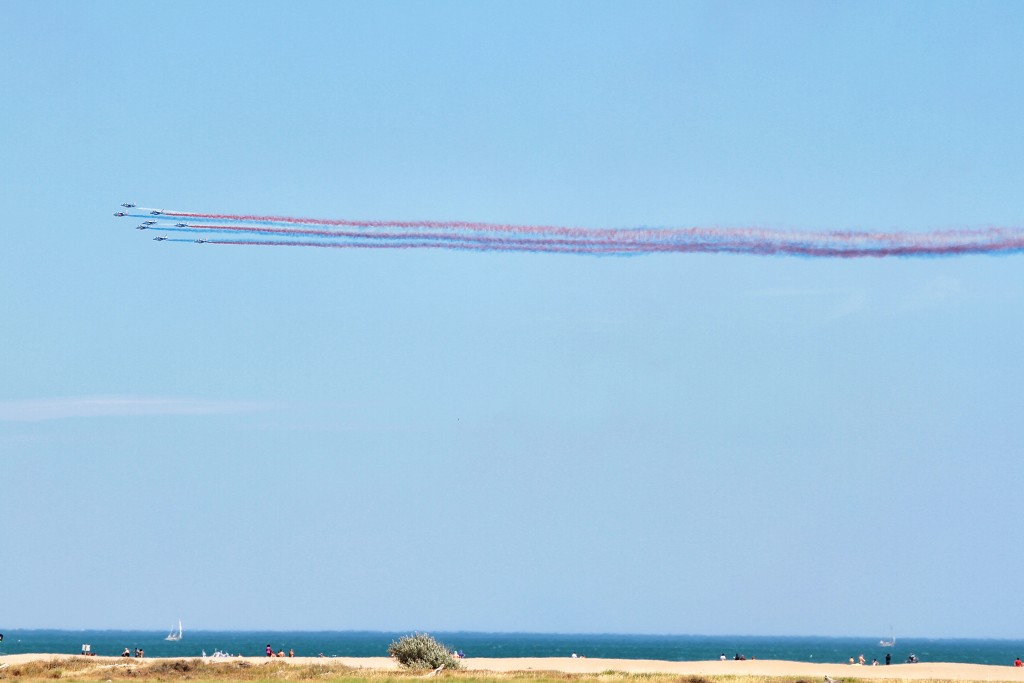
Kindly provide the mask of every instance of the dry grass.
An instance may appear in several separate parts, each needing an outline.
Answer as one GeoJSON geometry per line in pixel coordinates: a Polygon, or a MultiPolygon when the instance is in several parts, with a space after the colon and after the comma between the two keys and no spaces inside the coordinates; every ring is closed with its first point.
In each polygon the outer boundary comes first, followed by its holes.
{"type": "MultiPolygon", "coordinates": [[[[257,664],[243,660],[209,662],[201,659],[127,660],[72,657],[36,661],[0,668],[0,681],[11,680],[26,683],[56,679],[87,682],[146,681],[151,683],[189,681],[218,683],[292,681],[328,681],[332,683],[409,683],[426,677],[431,672],[357,669],[336,663],[312,664],[279,663],[270,661],[257,664]]],[[[484,673],[465,671],[443,671],[431,678],[450,683],[562,683],[726,683],[725,679],[715,681],[697,676],[677,676],[662,674],[636,674],[608,671],[597,674],[574,674],[546,671],[484,673]]],[[[753,680],[740,680],[733,677],[727,683],[758,683],[753,680]]],[[[794,680],[777,679],[772,683],[799,683],[794,680]]]]}
{"type": "Polygon", "coordinates": [[[71,658],[29,662],[0,668],[0,680],[37,681],[52,679],[63,679],[71,681],[118,681],[133,680],[157,682],[162,681],[208,681],[212,682],[344,680],[356,669],[338,664],[315,664],[303,665],[272,662],[256,664],[243,660],[209,662],[199,659],[123,660],[71,657],[71,658]]]}
{"type": "MultiPolygon", "coordinates": [[[[192,681],[199,683],[240,683],[249,682],[272,683],[281,681],[343,683],[413,683],[428,676],[429,672],[357,669],[336,663],[297,664],[268,661],[255,664],[247,660],[207,661],[200,659],[121,660],[110,658],[71,657],[36,661],[0,667],[0,681],[15,681],[19,683],[40,683],[57,679],[87,683],[118,683],[129,680],[153,683],[192,681]]],[[[820,683],[795,677],[743,676],[683,676],[668,674],[630,673],[610,670],[597,674],[574,674],[549,671],[508,672],[444,671],[432,677],[436,682],[455,683],[820,683]]],[[[885,683],[881,681],[862,682],[855,679],[844,679],[844,683],[885,683]]],[[[928,680],[914,683],[952,683],[928,680]]]]}

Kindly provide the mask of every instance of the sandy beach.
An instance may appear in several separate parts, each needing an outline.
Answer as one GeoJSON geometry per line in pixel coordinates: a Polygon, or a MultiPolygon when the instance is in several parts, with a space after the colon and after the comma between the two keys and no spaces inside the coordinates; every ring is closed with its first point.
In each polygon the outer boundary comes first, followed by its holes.
{"type": "MultiPolygon", "coordinates": [[[[952,663],[927,663],[868,666],[841,664],[825,664],[772,660],[717,660],[680,662],[649,660],[578,658],[468,658],[461,661],[466,670],[486,672],[543,671],[584,674],[595,674],[609,670],[633,673],[662,673],[675,675],[797,677],[813,682],[823,680],[826,675],[834,679],[854,678],[869,680],[1019,681],[1024,683],[1024,668],[1013,667],[1011,661],[1004,666],[952,663]]],[[[286,662],[292,664],[335,663],[358,668],[377,670],[393,670],[399,668],[395,661],[386,657],[333,657],[329,658],[307,657],[283,658],[248,657],[244,658],[206,658],[209,662],[246,660],[254,664],[270,662],[286,662]]],[[[20,654],[0,656],[0,665],[67,657],[80,657],[80,655],[20,654]]],[[[91,659],[119,662],[121,658],[96,657],[91,659]]],[[[148,658],[141,661],[156,661],[161,658],[148,658]]]]}

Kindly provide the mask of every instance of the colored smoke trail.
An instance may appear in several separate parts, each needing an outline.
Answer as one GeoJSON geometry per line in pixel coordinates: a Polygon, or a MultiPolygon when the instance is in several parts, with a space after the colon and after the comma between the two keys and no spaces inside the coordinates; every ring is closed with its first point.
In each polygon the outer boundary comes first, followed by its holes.
{"type": "Polygon", "coordinates": [[[200,213],[139,208],[131,217],[157,220],[154,230],[220,235],[224,238],[196,240],[216,244],[230,245],[365,249],[441,249],[465,251],[551,253],[625,256],[664,253],[715,253],[816,258],[846,258],[933,257],[984,254],[1015,254],[1024,252],[1024,228],[998,228],[917,232],[819,231],[788,232],[753,228],[598,228],[505,224],[459,221],[404,221],[306,218],[249,214],[200,213]]]}

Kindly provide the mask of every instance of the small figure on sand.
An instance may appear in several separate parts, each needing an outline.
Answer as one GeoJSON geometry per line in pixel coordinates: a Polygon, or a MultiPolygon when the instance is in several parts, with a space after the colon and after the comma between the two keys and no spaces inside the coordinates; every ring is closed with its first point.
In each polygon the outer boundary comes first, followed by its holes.
{"type": "Polygon", "coordinates": [[[266,650],[266,656],[269,657],[275,657],[274,652],[271,645],[267,643],[266,650]]]}
{"type": "Polygon", "coordinates": [[[126,647],[123,651],[120,656],[123,657],[131,657],[129,648],[126,647]]]}
{"type": "Polygon", "coordinates": [[[1022,662],[1021,658],[1017,657],[1014,662],[1014,667],[1020,667],[1024,666],[1024,662],[1022,662]]]}

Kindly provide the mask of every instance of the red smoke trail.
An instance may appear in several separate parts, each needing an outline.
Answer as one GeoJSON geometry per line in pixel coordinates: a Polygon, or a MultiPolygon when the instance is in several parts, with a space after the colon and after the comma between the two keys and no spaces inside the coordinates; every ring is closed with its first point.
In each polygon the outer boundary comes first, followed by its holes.
{"type": "MultiPolygon", "coordinates": [[[[515,235],[544,235],[578,239],[643,242],[652,241],[699,241],[742,240],[791,243],[802,242],[822,244],[829,243],[872,243],[876,245],[888,244],[898,249],[908,245],[940,244],[948,245],[979,241],[988,243],[1021,237],[1021,229],[993,228],[981,230],[951,230],[926,233],[893,232],[877,233],[862,231],[812,232],[786,232],[754,228],[637,228],[633,229],[568,227],[560,226],[502,224],[460,221],[404,221],[300,218],[284,216],[190,213],[165,211],[164,216],[203,221],[218,220],[259,223],[378,229],[465,231],[489,234],[500,233],[515,235]]],[[[240,226],[215,226],[224,229],[236,228],[240,226]]],[[[331,236],[336,233],[325,233],[321,236],[331,236]]]]}
{"type": "MultiPolygon", "coordinates": [[[[610,245],[582,247],[551,244],[539,241],[508,244],[497,242],[492,243],[466,242],[411,242],[389,243],[363,242],[321,242],[286,240],[281,241],[267,240],[210,240],[210,244],[260,246],[281,246],[338,249],[442,249],[467,251],[500,252],[563,253],[586,255],[628,255],[649,253],[663,250],[646,247],[610,245]]],[[[707,247],[693,246],[678,251],[707,251],[707,247]]]]}
{"type": "MultiPolygon", "coordinates": [[[[620,242],[595,239],[536,238],[526,239],[518,237],[498,237],[493,234],[439,233],[425,233],[338,231],[220,225],[201,225],[177,230],[229,232],[243,234],[273,235],[352,239],[382,241],[411,241],[420,242],[435,241],[440,243],[455,242],[464,242],[484,245],[534,247],[544,248],[556,246],[586,248],[607,248],[622,249],[629,247],[637,249],[648,249],[657,246],[659,242],[652,240],[632,240],[620,242]]],[[[700,243],[694,242],[690,245],[696,246],[700,243]]]]}
{"type": "Polygon", "coordinates": [[[250,240],[210,240],[219,244],[316,247],[320,248],[427,249],[615,255],[659,253],[724,253],[758,255],[785,255],[815,258],[866,258],[951,256],[969,254],[1003,254],[1024,252],[1024,228],[990,228],[978,230],[950,230],[919,233],[850,231],[784,232],[759,228],[595,228],[505,224],[459,221],[405,221],[297,218],[299,217],[197,213],[153,210],[152,214],[192,221],[181,228],[162,227],[167,230],[230,233],[265,238],[250,240]]]}
{"type": "Polygon", "coordinates": [[[1024,238],[984,245],[968,244],[924,247],[920,246],[899,246],[879,248],[842,248],[760,243],[738,242],[675,244],[645,244],[583,243],[549,240],[433,241],[429,240],[390,242],[329,242],[286,240],[210,240],[214,244],[264,246],[287,246],[344,249],[443,249],[469,251],[553,253],[564,253],[584,255],[634,255],[658,253],[725,253],[755,255],[783,255],[822,258],[940,257],[972,254],[1019,253],[1024,251],[1024,238]]]}
{"type": "Polygon", "coordinates": [[[618,229],[506,224],[458,221],[407,221],[332,219],[321,219],[278,216],[190,213],[165,211],[162,215],[175,218],[202,220],[219,220],[255,223],[278,223],[282,224],[349,227],[448,230],[458,230],[478,232],[496,232],[530,234],[546,234],[573,237],[600,237],[604,238],[627,237],[638,233],[666,237],[686,232],[714,234],[714,230],[702,228],[670,229],[618,229]]]}
{"type": "MultiPolygon", "coordinates": [[[[899,256],[932,256],[1006,252],[1024,248],[1024,236],[991,242],[947,243],[941,240],[920,240],[903,244],[883,242],[858,246],[819,244],[759,239],[722,239],[736,235],[728,231],[719,232],[713,240],[677,240],[666,241],[638,239],[635,233],[630,240],[543,238],[500,237],[493,234],[373,232],[312,230],[247,226],[207,225],[188,228],[200,232],[204,230],[251,234],[350,239],[403,244],[381,244],[382,248],[438,247],[488,249],[492,250],[573,253],[646,253],[669,252],[743,253],[762,255],[794,255],[798,256],[844,258],[899,256]]],[[[323,245],[334,247],[354,247],[352,243],[323,245]]],[[[292,244],[286,240],[268,241],[267,244],[292,244]]],[[[301,245],[316,246],[320,244],[302,241],[301,245]]]]}

